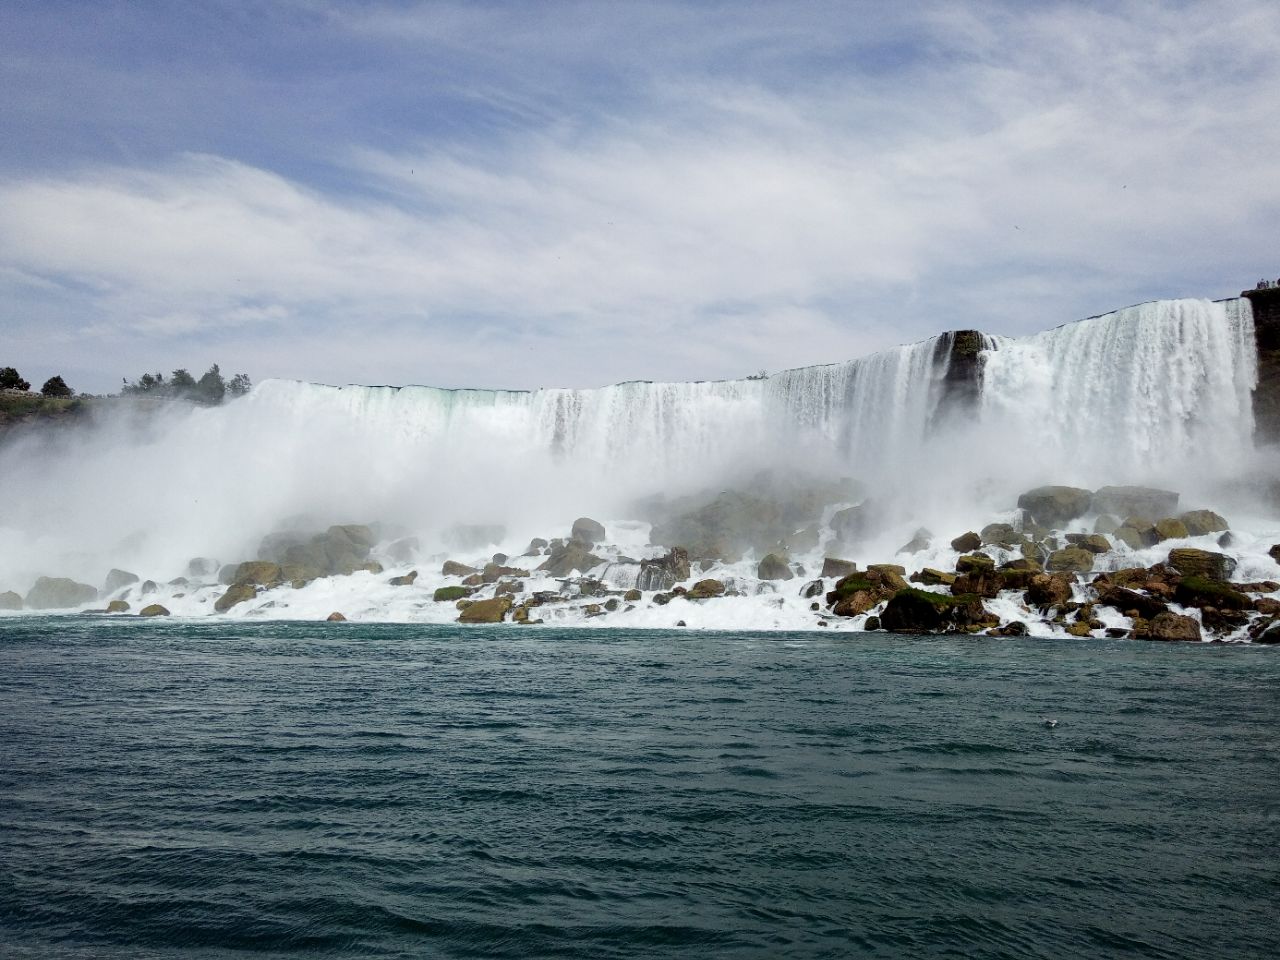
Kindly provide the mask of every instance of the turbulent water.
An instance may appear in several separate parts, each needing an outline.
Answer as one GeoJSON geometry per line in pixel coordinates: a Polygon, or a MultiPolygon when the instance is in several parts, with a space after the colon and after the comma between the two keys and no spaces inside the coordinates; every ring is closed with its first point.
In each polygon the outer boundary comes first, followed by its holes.
{"type": "Polygon", "coordinates": [[[725,634],[463,631],[453,628],[303,624],[158,623],[68,617],[10,621],[0,639],[0,954],[22,958],[289,956],[587,958],[686,957],[1273,958],[1278,896],[1280,742],[1274,733],[1280,663],[1267,649],[945,638],[810,639],[725,634]]]}
{"type": "Polygon", "coordinates": [[[506,527],[486,548],[518,555],[531,538],[560,536],[577,515],[633,521],[641,498],[740,487],[759,470],[853,478],[899,521],[859,559],[884,560],[922,524],[938,530],[977,528],[1013,505],[1018,492],[1045,481],[1092,486],[1131,482],[1163,484],[1183,493],[1183,505],[1224,508],[1220,489],[1254,467],[1250,394],[1258,374],[1249,301],[1159,300],[1021,339],[986,338],[981,391],[973,408],[945,410],[950,339],[942,337],[852,361],[785,371],[762,379],[693,383],[629,383],[592,390],[545,389],[532,392],[329,386],[280,381],[262,382],[248,397],[215,409],[171,408],[131,419],[120,412],[91,431],[12,444],[0,453],[0,588],[25,592],[38,574],[73,577],[96,585],[116,566],[162,582],[183,574],[193,555],[232,560],[252,558],[262,537],[300,516],[315,524],[379,521],[396,536],[417,536],[427,554],[450,547],[446,532],[457,523],[506,527]]]}

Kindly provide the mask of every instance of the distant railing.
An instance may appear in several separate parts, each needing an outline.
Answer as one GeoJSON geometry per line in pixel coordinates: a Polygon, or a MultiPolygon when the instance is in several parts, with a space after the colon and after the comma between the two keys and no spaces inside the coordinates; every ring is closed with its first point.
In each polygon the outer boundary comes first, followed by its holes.
{"type": "Polygon", "coordinates": [[[1258,283],[1255,289],[1261,290],[1268,289],[1275,289],[1280,288],[1280,278],[1274,281],[1263,279],[1258,282],[1258,283]]]}

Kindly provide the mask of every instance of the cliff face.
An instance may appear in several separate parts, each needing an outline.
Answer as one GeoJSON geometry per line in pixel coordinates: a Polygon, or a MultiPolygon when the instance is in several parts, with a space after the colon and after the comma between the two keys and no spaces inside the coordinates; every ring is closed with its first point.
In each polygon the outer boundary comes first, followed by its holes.
{"type": "Polygon", "coordinates": [[[948,331],[939,337],[934,359],[936,369],[945,366],[946,372],[939,385],[937,404],[930,425],[937,429],[954,418],[966,419],[977,410],[982,390],[982,364],[983,334],[974,330],[948,331]]]}
{"type": "Polygon", "coordinates": [[[1258,357],[1258,383],[1253,396],[1253,409],[1255,420],[1255,439],[1260,444],[1280,444],[1280,288],[1245,291],[1242,295],[1251,302],[1254,319],[1258,357]]]}

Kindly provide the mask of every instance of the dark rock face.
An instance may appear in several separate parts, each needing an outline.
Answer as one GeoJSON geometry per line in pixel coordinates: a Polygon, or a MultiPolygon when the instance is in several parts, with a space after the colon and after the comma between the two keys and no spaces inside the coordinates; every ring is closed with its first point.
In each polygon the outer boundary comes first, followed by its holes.
{"type": "Polygon", "coordinates": [[[1099,598],[1099,603],[1110,606],[1127,615],[1134,615],[1148,620],[1167,611],[1167,605],[1161,600],[1121,587],[1110,587],[1102,592],[1099,598]]]}
{"type": "Polygon", "coordinates": [[[570,539],[579,541],[591,546],[606,541],[606,531],[603,525],[592,519],[584,517],[579,517],[572,526],[570,539]]]}
{"type": "Polygon", "coordinates": [[[1051,528],[1057,528],[1083,515],[1089,511],[1093,495],[1091,491],[1080,488],[1050,485],[1037,488],[1026,492],[1018,498],[1017,505],[1028,513],[1036,524],[1051,528]]]}
{"type": "Polygon", "coordinates": [[[636,587],[642,591],[656,590],[661,591],[669,590],[677,584],[688,579],[692,573],[687,552],[681,548],[674,548],[661,558],[641,561],[636,587]]]}
{"type": "Polygon", "coordinates": [[[1254,604],[1246,595],[1223,583],[1196,576],[1186,576],[1175,587],[1174,600],[1185,607],[1216,608],[1220,610],[1240,611],[1253,609],[1254,604]]]}
{"type": "Polygon", "coordinates": [[[1258,383],[1253,394],[1253,410],[1255,421],[1255,441],[1261,444],[1274,444],[1280,441],[1280,289],[1246,290],[1242,295],[1250,301],[1252,308],[1258,357],[1258,383]]]}
{"type": "Polygon", "coordinates": [[[882,627],[893,632],[926,633],[949,632],[966,632],[998,625],[998,619],[987,613],[979,598],[973,595],[947,596],[910,588],[897,592],[889,601],[880,617],[882,627]]]}
{"type": "Polygon", "coordinates": [[[1133,516],[1144,517],[1169,517],[1175,513],[1180,495],[1176,492],[1140,486],[1107,486],[1095,492],[1092,499],[1092,511],[1099,514],[1111,514],[1121,517],[1133,516]]]}
{"type": "Polygon", "coordinates": [[[808,582],[801,588],[800,595],[803,599],[810,599],[818,597],[822,595],[824,588],[824,581],[820,579],[808,582]]]}
{"type": "Polygon", "coordinates": [[[25,604],[28,609],[63,609],[79,606],[93,601],[98,598],[97,588],[66,578],[39,577],[26,597],[25,604]]]}
{"type": "Polygon", "coordinates": [[[977,330],[948,331],[939,337],[934,355],[934,370],[945,370],[942,376],[937,406],[930,419],[930,430],[944,429],[949,424],[972,416],[980,399],[983,380],[983,335],[977,330]]]}

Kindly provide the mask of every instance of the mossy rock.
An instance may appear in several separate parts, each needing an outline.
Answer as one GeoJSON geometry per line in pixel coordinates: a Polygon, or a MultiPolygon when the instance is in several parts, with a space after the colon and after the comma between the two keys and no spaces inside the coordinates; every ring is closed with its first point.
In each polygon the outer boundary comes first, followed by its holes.
{"type": "Polygon", "coordinates": [[[280,566],[276,563],[265,561],[249,561],[239,564],[236,570],[233,583],[239,585],[274,586],[284,580],[280,566]]]}
{"type": "Polygon", "coordinates": [[[1180,581],[1175,589],[1174,596],[1175,601],[1184,606],[1207,607],[1229,610],[1253,610],[1253,602],[1244,594],[1224,583],[1197,576],[1186,576],[1180,581]]]}
{"type": "Polygon", "coordinates": [[[1050,555],[1046,567],[1049,571],[1058,572],[1068,571],[1086,573],[1093,569],[1094,561],[1094,554],[1088,550],[1081,547],[1071,546],[1056,551],[1050,555]]]}
{"type": "Polygon", "coordinates": [[[945,585],[949,586],[957,580],[956,574],[930,568],[925,568],[911,575],[910,580],[927,586],[945,585]]]}
{"type": "Polygon", "coordinates": [[[1235,561],[1223,554],[1194,548],[1175,548],[1168,554],[1168,564],[1185,577],[1202,577],[1210,580],[1225,581],[1229,579],[1236,566],[1235,561]]]}
{"type": "Polygon", "coordinates": [[[1029,514],[1035,523],[1051,528],[1057,528],[1083,515],[1089,511],[1093,495],[1088,489],[1052,485],[1036,488],[1026,492],[1018,498],[1017,505],[1029,514]]]}
{"type": "Polygon", "coordinates": [[[453,602],[467,597],[471,593],[468,588],[460,586],[443,586],[435,590],[433,596],[433,600],[437,602],[453,602]]]}
{"type": "Polygon", "coordinates": [[[725,584],[721,581],[716,579],[705,579],[695,583],[693,587],[688,590],[686,597],[691,600],[709,599],[723,596],[726,590],[725,584]]]}
{"type": "Polygon", "coordinates": [[[1066,539],[1069,544],[1089,551],[1095,554],[1104,554],[1111,550],[1111,544],[1105,536],[1096,534],[1066,534],[1066,539]]]}
{"type": "Polygon", "coordinates": [[[637,589],[632,589],[625,592],[623,599],[627,602],[636,602],[642,600],[642,592],[637,589]]]}
{"type": "Polygon", "coordinates": [[[785,557],[779,555],[775,553],[769,553],[757,564],[757,575],[759,579],[771,581],[785,581],[793,579],[794,575],[785,557]]]}
{"type": "Polygon", "coordinates": [[[970,553],[958,558],[955,566],[958,573],[969,573],[980,570],[993,570],[995,566],[995,560],[987,554],[979,553],[970,553]]]}
{"type": "Polygon", "coordinates": [[[949,596],[909,587],[896,593],[888,602],[880,617],[881,627],[894,632],[929,633],[946,632],[968,632],[980,626],[995,626],[1000,621],[985,611],[980,598],[972,594],[949,596]]]}
{"type": "Polygon", "coordinates": [[[219,613],[226,612],[238,604],[256,598],[258,591],[257,587],[248,583],[238,583],[232,585],[215,603],[214,610],[219,613]]]}
{"type": "Polygon", "coordinates": [[[1156,534],[1159,538],[1158,542],[1173,539],[1185,539],[1189,534],[1187,526],[1179,519],[1167,517],[1160,520],[1154,524],[1156,534]]]}
{"type": "Polygon", "coordinates": [[[492,598],[473,602],[460,612],[458,619],[459,623],[501,623],[513,606],[513,602],[510,596],[499,596],[492,598]]]}

